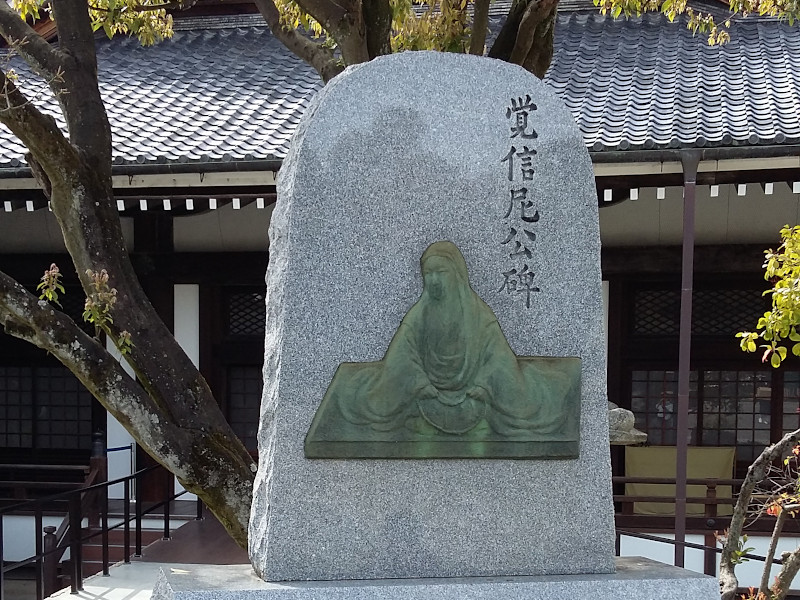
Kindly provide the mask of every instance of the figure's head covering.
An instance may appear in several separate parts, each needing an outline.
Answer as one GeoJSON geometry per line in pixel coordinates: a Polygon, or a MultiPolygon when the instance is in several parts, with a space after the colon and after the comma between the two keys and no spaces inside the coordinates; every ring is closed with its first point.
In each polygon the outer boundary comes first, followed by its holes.
{"type": "Polygon", "coordinates": [[[430,245],[424,252],[420,260],[421,267],[428,259],[434,257],[441,257],[446,259],[451,263],[456,274],[460,282],[466,285],[469,285],[466,262],[462,254],[456,245],[449,241],[439,241],[430,245]]]}

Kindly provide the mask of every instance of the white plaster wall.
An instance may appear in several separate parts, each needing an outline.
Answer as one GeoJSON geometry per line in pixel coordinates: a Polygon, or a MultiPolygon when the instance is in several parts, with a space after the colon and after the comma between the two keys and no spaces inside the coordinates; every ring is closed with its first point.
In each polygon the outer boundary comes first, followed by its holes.
{"type": "MultiPolygon", "coordinates": [[[[623,536],[620,542],[620,556],[642,556],[668,564],[674,564],[674,547],[670,544],[649,541],[631,537],[623,536]]],[[[736,574],[741,587],[759,586],[764,562],[749,559],[736,567],[736,574]]],[[[703,551],[694,549],[687,549],[685,556],[685,567],[690,570],[703,573],[703,551]]],[[[761,556],[765,556],[768,550],[769,538],[764,536],[749,537],[745,545],[753,548],[750,553],[761,556]]],[[[800,538],[780,538],[776,556],[780,556],[781,552],[794,550],[800,543],[800,538]]],[[[698,544],[704,544],[704,536],[698,535],[687,535],[685,541],[698,544]]],[[[770,576],[770,583],[781,567],[777,565],[773,565],[770,576]]],[[[675,539],[673,534],[660,533],[655,535],[667,539],[675,539]]],[[[718,557],[716,562],[718,571],[718,557]]]]}
{"type": "MultiPolygon", "coordinates": [[[[36,551],[35,545],[36,535],[34,517],[30,516],[7,515],[2,517],[3,523],[3,557],[5,561],[19,561],[35,555],[36,551]]],[[[49,516],[43,516],[43,527],[48,526],[59,527],[64,517],[49,516]]]]}
{"type": "MultiPolygon", "coordinates": [[[[768,245],[777,243],[779,229],[786,224],[794,225],[800,222],[800,194],[794,194],[786,182],[775,183],[773,195],[766,195],[759,184],[747,184],[745,196],[739,196],[735,185],[720,185],[718,197],[710,197],[710,186],[698,186],[696,197],[696,241],[697,245],[750,243],[768,245]]],[[[656,188],[639,189],[639,199],[604,207],[601,202],[600,217],[601,240],[604,246],[659,245],[679,245],[682,240],[682,220],[683,200],[682,187],[668,187],[663,201],[656,198],[656,188]]]]}
{"type": "Polygon", "coordinates": [[[259,210],[254,202],[236,211],[230,203],[216,210],[210,210],[206,213],[179,217],[173,220],[174,231],[174,248],[176,252],[255,251],[267,250],[269,244],[267,232],[274,204],[259,210]]]}
{"type": "Polygon", "coordinates": [[[605,346],[605,362],[607,368],[608,356],[608,345],[609,333],[608,328],[609,300],[609,280],[603,280],[602,285],[603,318],[603,327],[605,346]]]}
{"type": "MultiPolygon", "coordinates": [[[[199,368],[199,355],[200,351],[199,330],[200,325],[199,312],[199,286],[195,284],[179,284],[174,286],[174,336],[176,340],[195,366],[199,368]]],[[[181,500],[196,500],[196,495],[187,493],[181,496],[181,500]]],[[[175,485],[176,494],[185,489],[176,478],[175,485]]]]}
{"type": "MultiPolygon", "coordinates": [[[[64,253],[66,250],[58,223],[52,213],[46,209],[42,209],[31,212],[20,210],[5,212],[0,205],[0,253],[64,253]]],[[[127,248],[131,249],[133,245],[133,226],[132,219],[121,219],[123,234],[127,248]]]]}
{"type": "MultiPolygon", "coordinates": [[[[135,443],[133,438],[111,414],[107,413],[106,434],[106,440],[107,448],[116,448],[128,446],[129,450],[112,451],[107,454],[108,462],[108,480],[110,481],[131,475],[135,470],[135,443]]],[[[122,358],[112,343],[107,341],[106,348],[122,365],[125,370],[130,376],[134,377],[133,371],[129,364],[122,358]]],[[[109,488],[109,498],[118,499],[124,499],[124,484],[117,484],[109,488]]],[[[134,500],[132,492],[129,499],[134,500]]]]}
{"type": "MultiPolygon", "coordinates": [[[[3,517],[3,542],[4,560],[9,562],[23,560],[35,555],[35,520],[33,516],[9,515],[3,517]]],[[[142,520],[142,530],[163,530],[163,519],[146,516],[142,520]]],[[[42,527],[49,526],[59,527],[63,520],[64,516],[43,516],[42,527]]],[[[184,521],[173,518],[170,523],[171,532],[183,525],[184,521]]],[[[131,520],[130,524],[131,536],[131,545],[135,544],[135,521],[131,520]]],[[[122,523],[122,518],[109,518],[109,527],[122,523]]],[[[63,559],[69,559],[69,549],[63,554],[63,559]]],[[[83,527],[88,526],[85,518],[82,522],[83,527]]],[[[135,515],[132,509],[131,516],[135,515]]]]}

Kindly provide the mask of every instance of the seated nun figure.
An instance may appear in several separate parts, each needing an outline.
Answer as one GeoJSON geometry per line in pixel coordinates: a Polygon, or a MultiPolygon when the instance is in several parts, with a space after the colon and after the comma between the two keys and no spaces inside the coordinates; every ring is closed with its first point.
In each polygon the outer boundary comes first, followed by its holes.
{"type": "MultiPolygon", "coordinates": [[[[389,455],[416,456],[428,452],[435,456],[491,456],[499,452],[491,445],[476,445],[472,442],[542,442],[563,440],[576,441],[580,390],[580,360],[572,358],[518,358],[512,351],[491,308],[471,289],[464,257],[452,242],[438,241],[427,248],[420,259],[424,286],[420,299],[408,311],[390,343],[383,360],[372,363],[341,363],[314,419],[306,441],[306,455],[317,441],[342,442],[354,449],[360,441],[368,444],[356,456],[373,456],[367,447],[394,446],[389,455]],[[410,448],[405,442],[430,442],[410,448]]],[[[500,449],[499,456],[509,455],[500,449]]]]}

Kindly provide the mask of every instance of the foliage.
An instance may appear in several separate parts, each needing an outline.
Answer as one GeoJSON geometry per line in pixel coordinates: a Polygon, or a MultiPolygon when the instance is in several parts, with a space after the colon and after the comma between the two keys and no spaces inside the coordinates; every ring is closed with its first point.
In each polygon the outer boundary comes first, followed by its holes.
{"type": "Polygon", "coordinates": [[[40,299],[49,301],[61,306],[58,300],[60,294],[64,294],[65,290],[63,286],[60,282],[61,276],[60,270],[55,263],[52,263],[49,269],[45,270],[43,275],[36,289],[41,292],[40,299]]]}
{"type": "MultiPolygon", "coordinates": [[[[172,7],[173,3],[164,3],[157,0],[89,0],[88,7],[93,31],[102,29],[110,39],[117,33],[136,36],[143,45],[150,45],[172,36],[172,17],[166,11],[166,7],[172,7]]],[[[40,19],[44,15],[52,19],[50,0],[12,0],[12,6],[24,20],[29,17],[40,19]]]]}
{"type": "Polygon", "coordinates": [[[748,593],[741,595],[741,600],[772,600],[772,596],[768,595],[761,591],[757,591],[752,585],[748,590],[748,593]]]}
{"type": "Polygon", "coordinates": [[[110,327],[113,322],[112,310],[117,300],[117,289],[109,286],[109,274],[103,269],[99,273],[87,269],[86,274],[90,279],[90,286],[92,290],[88,295],[85,302],[83,317],[85,321],[94,324],[97,332],[104,331],[113,341],[117,349],[123,356],[129,354],[133,346],[130,333],[124,329],[116,336],[110,327]]]}
{"type": "Polygon", "coordinates": [[[393,17],[392,24],[391,44],[394,52],[409,50],[432,50],[462,53],[467,51],[470,33],[468,9],[471,0],[426,0],[416,5],[420,10],[418,15],[410,0],[394,0],[391,4],[393,17]]]}
{"type": "MultiPolygon", "coordinates": [[[[391,24],[391,51],[396,52],[408,50],[430,50],[450,52],[466,52],[471,31],[469,27],[470,18],[468,8],[474,4],[474,0],[423,0],[417,3],[410,0],[390,0],[391,24]]],[[[335,50],[336,44],[332,36],[328,36],[321,24],[305,11],[293,0],[275,0],[275,4],[279,11],[281,25],[295,29],[300,29],[318,39],[323,39],[325,47],[335,50]]]]}
{"type": "Polygon", "coordinates": [[[687,27],[695,33],[707,34],[709,45],[721,44],[730,40],[729,30],[733,20],[746,17],[753,14],[780,18],[792,24],[800,17],[800,4],[795,0],[728,0],[729,15],[720,23],[710,14],[696,11],[687,6],[687,0],[593,0],[603,14],[610,13],[614,18],[624,15],[625,17],[638,16],[646,12],[661,12],[672,21],[680,15],[686,14],[688,18],[687,27]]]}
{"type": "MultiPolygon", "coordinates": [[[[109,326],[113,321],[111,313],[117,298],[117,290],[108,286],[109,277],[104,269],[97,273],[87,269],[87,274],[91,281],[90,285],[94,291],[86,298],[83,315],[84,320],[95,325],[97,333],[103,331],[113,340],[117,349],[123,356],[130,353],[133,346],[130,333],[124,329],[115,337],[109,326]]],[[[50,301],[62,307],[58,299],[60,294],[64,294],[65,290],[61,282],[61,272],[54,262],[44,273],[37,287],[37,291],[41,291],[40,299],[50,301]]]]}
{"type": "Polygon", "coordinates": [[[756,327],[760,332],[740,332],[735,335],[739,337],[742,350],[755,353],[758,339],[764,340],[762,361],[769,359],[772,366],[777,368],[788,355],[787,347],[780,342],[787,340],[791,342],[791,352],[796,356],[800,356],[800,285],[800,226],[790,227],[786,225],[780,232],[782,242],[777,251],[769,250],[765,251],[765,278],[773,286],[764,293],[772,296],[772,309],[764,314],[759,320],[756,327]]]}
{"type": "MultiPolygon", "coordinates": [[[[684,14],[688,16],[687,27],[694,33],[701,33],[708,34],[708,43],[712,45],[725,43],[731,39],[728,30],[735,15],[746,16],[746,12],[742,8],[741,0],[729,0],[729,6],[731,14],[722,25],[718,24],[713,16],[707,13],[698,12],[687,6],[687,0],[593,0],[595,5],[599,7],[602,14],[610,13],[615,18],[624,15],[625,17],[638,16],[646,12],[661,12],[673,22],[678,16],[684,14]]],[[[776,13],[771,16],[776,16],[780,13],[776,13]]]]}
{"type": "Polygon", "coordinates": [[[738,546],[734,553],[734,564],[740,564],[748,561],[747,555],[754,550],[754,547],[749,547],[745,546],[748,540],[748,535],[743,535],[737,542],[738,546]]]}

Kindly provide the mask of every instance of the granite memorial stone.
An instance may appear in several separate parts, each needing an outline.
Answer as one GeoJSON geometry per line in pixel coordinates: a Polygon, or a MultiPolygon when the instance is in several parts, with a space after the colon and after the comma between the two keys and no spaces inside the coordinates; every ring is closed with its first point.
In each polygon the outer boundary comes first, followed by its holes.
{"type": "Polygon", "coordinates": [[[614,537],[602,323],[597,202],[593,172],[581,135],[568,110],[546,85],[516,65],[472,56],[423,52],[387,56],[346,70],[319,93],[307,110],[279,174],[278,199],[270,227],[264,391],[259,437],[260,457],[250,524],[250,556],[257,574],[268,581],[524,576],[613,573],[614,537]],[[409,420],[429,437],[468,435],[545,436],[575,426],[575,451],[552,458],[427,458],[420,460],[369,458],[307,458],[303,443],[317,413],[332,405],[350,421],[375,430],[400,431],[409,420]],[[434,337],[448,348],[438,354],[469,369],[481,363],[475,356],[490,346],[500,352],[499,364],[532,383],[504,389],[504,384],[482,384],[480,369],[448,379],[429,365],[409,374],[430,379],[431,387],[386,376],[397,344],[408,343],[405,329],[441,327],[434,337]],[[469,327],[446,325],[453,313],[432,324],[418,308],[436,286],[432,280],[449,277],[469,327]],[[549,392],[535,391],[539,380],[557,381],[549,392]],[[577,382],[574,414],[567,405],[572,383],[577,382]],[[431,247],[436,249],[420,267],[420,257],[431,247]],[[558,360],[572,366],[559,375],[558,360]],[[523,357],[536,357],[528,368],[523,357]]]}

